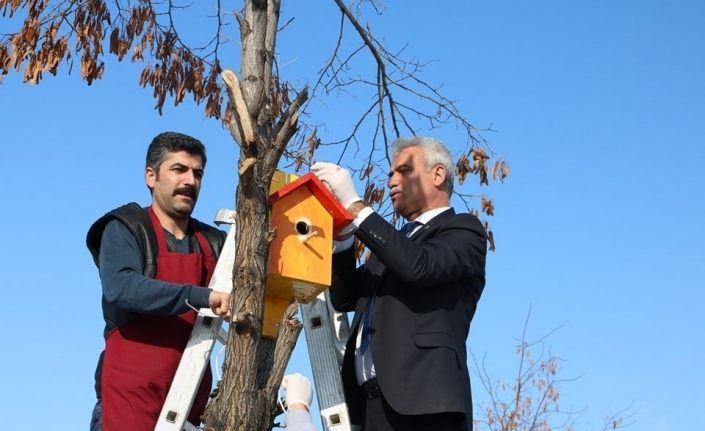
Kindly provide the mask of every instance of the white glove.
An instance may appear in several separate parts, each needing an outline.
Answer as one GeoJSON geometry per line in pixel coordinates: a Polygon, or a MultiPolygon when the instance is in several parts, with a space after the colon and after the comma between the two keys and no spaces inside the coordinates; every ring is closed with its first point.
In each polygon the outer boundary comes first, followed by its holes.
{"type": "Polygon", "coordinates": [[[349,171],[333,163],[318,162],[311,166],[311,171],[322,181],[326,183],[337,200],[347,209],[354,203],[363,200],[358,196],[349,171]]]}
{"type": "Polygon", "coordinates": [[[288,407],[297,404],[304,404],[308,410],[309,409],[312,399],[313,394],[311,385],[308,379],[299,373],[294,373],[296,374],[286,375],[283,379],[282,385],[286,392],[285,400],[288,407]]]}

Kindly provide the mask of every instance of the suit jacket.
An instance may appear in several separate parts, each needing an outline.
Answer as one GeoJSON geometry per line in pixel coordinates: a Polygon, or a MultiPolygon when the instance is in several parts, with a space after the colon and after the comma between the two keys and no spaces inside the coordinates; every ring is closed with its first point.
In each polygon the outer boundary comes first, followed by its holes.
{"type": "Polygon", "coordinates": [[[484,226],[471,214],[457,214],[451,208],[436,216],[418,230],[411,238],[407,238],[375,212],[364,220],[354,235],[373,253],[367,264],[355,269],[354,251],[350,249],[334,255],[332,285],[330,289],[331,302],[338,311],[355,311],[351,336],[347,344],[342,371],[346,398],[353,423],[361,423],[365,396],[356,381],[354,359],[355,341],[363,312],[371,295],[376,294],[371,323],[371,351],[381,392],[394,411],[405,415],[456,412],[464,413],[472,430],[472,406],[466,347],[470,324],[485,283],[486,236],[484,226]]]}

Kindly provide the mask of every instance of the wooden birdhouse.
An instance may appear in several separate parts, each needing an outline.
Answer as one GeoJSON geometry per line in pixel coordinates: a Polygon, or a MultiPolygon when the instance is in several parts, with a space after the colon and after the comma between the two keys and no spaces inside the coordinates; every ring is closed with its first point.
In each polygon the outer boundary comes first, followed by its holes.
{"type": "Polygon", "coordinates": [[[278,188],[275,182],[286,183],[288,178],[279,175],[274,177],[271,190],[276,190],[270,195],[271,225],[275,232],[275,237],[270,246],[267,283],[265,294],[265,308],[263,336],[275,337],[278,331],[276,326],[289,303],[294,299],[301,303],[308,303],[331,284],[331,257],[334,234],[351,222],[353,218],[324,185],[314,174],[310,173],[278,188]]]}

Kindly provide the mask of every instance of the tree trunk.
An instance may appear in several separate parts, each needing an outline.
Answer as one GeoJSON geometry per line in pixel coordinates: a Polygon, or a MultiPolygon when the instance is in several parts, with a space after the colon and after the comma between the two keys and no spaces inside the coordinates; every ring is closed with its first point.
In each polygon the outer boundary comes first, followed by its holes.
{"type": "Polygon", "coordinates": [[[233,319],[231,323],[224,373],[215,397],[203,415],[207,430],[224,431],[262,431],[271,429],[273,416],[276,412],[276,399],[284,371],[301,329],[301,323],[295,319],[297,304],[291,304],[281,322],[278,338],[272,341],[261,337],[269,245],[275,234],[270,227],[268,196],[269,184],[286,145],[297,129],[298,109],[307,97],[307,89],[303,90],[284,113],[272,112],[270,100],[273,92],[280,90],[272,82],[272,63],[280,6],[279,0],[246,0],[244,16],[237,16],[241,31],[242,52],[241,81],[230,71],[225,71],[223,75],[235,113],[229,129],[240,147],[240,174],[236,197],[237,207],[236,224],[238,231],[235,262],[233,270],[233,319]]]}

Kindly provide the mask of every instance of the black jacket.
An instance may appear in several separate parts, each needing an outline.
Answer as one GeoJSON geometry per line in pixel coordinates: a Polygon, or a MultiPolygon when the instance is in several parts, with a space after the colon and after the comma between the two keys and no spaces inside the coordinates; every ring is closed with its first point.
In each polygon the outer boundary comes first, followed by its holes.
{"type": "Polygon", "coordinates": [[[408,239],[375,212],[367,218],[356,232],[357,237],[373,254],[365,266],[355,269],[355,261],[352,249],[335,255],[333,261],[333,279],[330,291],[332,304],[338,311],[355,311],[351,336],[346,348],[342,372],[347,401],[353,423],[360,423],[364,396],[356,381],[354,359],[355,341],[361,317],[370,295],[376,292],[371,325],[371,349],[377,377],[382,394],[393,409],[399,413],[408,415],[459,412],[467,415],[468,429],[472,429],[472,406],[466,347],[470,324],[485,283],[486,236],[484,228],[477,218],[469,214],[456,214],[451,208],[433,218],[408,239]]]}

